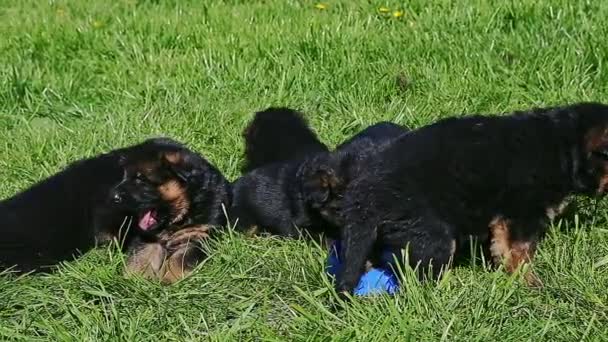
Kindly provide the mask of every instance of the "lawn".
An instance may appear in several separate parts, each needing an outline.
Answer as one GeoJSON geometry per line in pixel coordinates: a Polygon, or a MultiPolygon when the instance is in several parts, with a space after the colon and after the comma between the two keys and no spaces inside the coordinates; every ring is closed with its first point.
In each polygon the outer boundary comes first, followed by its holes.
{"type": "MultiPolygon", "coordinates": [[[[255,111],[276,104],[302,109],[324,141],[333,146],[372,122],[386,119],[416,128],[444,116],[466,113],[498,113],[531,107],[586,100],[608,101],[607,1],[536,1],[440,0],[384,1],[208,0],[74,0],[70,1],[0,0],[0,196],[6,197],[65,166],[68,162],[153,136],[166,135],[185,142],[202,153],[232,180],[238,178],[243,142],[240,133],[255,111]]],[[[535,268],[546,284],[540,291],[524,287],[518,277],[487,270],[479,259],[453,269],[438,283],[420,285],[405,271],[403,289],[397,296],[360,299],[338,308],[330,280],[323,274],[324,250],[310,243],[269,238],[244,238],[228,231],[210,243],[211,256],[192,277],[169,287],[121,275],[122,256],[111,248],[95,251],[47,276],[0,276],[0,340],[118,340],[133,341],[184,340],[283,340],[542,341],[608,340],[608,219],[602,202],[579,201],[579,213],[554,224],[542,244],[535,268]]]]}

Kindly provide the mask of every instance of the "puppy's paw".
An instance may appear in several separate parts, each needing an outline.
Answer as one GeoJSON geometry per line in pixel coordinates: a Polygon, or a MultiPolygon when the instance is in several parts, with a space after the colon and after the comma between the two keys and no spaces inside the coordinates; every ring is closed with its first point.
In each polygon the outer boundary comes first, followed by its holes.
{"type": "Polygon", "coordinates": [[[165,246],[168,250],[176,251],[185,247],[189,245],[196,245],[202,241],[209,238],[210,234],[211,226],[207,225],[198,225],[194,226],[190,226],[176,231],[164,237],[163,241],[165,246]]]}
{"type": "Polygon", "coordinates": [[[160,281],[165,284],[171,284],[190,275],[198,263],[205,257],[205,253],[201,249],[200,242],[209,237],[211,226],[207,225],[194,225],[176,231],[166,237],[164,243],[165,248],[168,254],[164,264],[164,273],[160,281]]]}
{"type": "Polygon", "coordinates": [[[129,253],[125,267],[125,274],[128,275],[139,274],[148,279],[158,279],[164,272],[164,265],[167,254],[165,248],[158,243],[146,243],[148,244],[143,244],[134,249],[129,253]]]}

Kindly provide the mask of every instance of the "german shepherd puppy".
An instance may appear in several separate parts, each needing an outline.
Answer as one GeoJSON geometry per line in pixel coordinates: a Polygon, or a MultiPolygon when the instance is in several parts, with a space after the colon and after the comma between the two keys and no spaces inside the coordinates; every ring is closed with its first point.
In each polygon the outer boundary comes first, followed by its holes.
{"type": "MultiPolygon", "coordinates": [[[[143,244],[157,241],[160,233],[178,227],[203,224],[220,225],[224,223],[221,204],[229,202],[229,184],[215,167],[180,143],[164,138],[148,139],[139,144],[75,162],[62,171],[16,195],[0,202],[0,266],[20,272],[47,271],[61,261],[69,260],[99,244],[119,240],[125,250],[136,251],[143,244]]],[[[207,227],[201,229],[201,237],[206,234],[207,227]]],[[[133,263],[142,260],[132,255],[133,263]]]]}
{"type": "MultiPolygon", "coordinates": [[[[568,196],[573,194],[600,195],[608,190],[608,106],[597,103],[582,103],[562,107],[538,109],[501,116],[486,116],[476,115],[445,119],[403,135],[366,159],[356,178],[350,181],[340,205],[344,220],[342,258],[344,265],[337,278],[337,291],[351,293],[364,271],[366,260],[380,246],[391,249],[396,253],[408,247],[408,260],[425,274],[431,269],[436,278],[470,235],[486,244],[496,263],[504,263],[510,273],[521,265],[532,261],[537,244],[545,229],[547,216],[568,196]]],[[[525,277],[529,284],[538,286],[539,280],[530,271],[525,277]]]]}

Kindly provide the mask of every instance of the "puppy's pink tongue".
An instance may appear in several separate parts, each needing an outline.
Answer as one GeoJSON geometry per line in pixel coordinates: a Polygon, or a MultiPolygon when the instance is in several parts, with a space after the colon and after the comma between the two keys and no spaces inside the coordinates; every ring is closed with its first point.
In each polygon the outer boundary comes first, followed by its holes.
{"type": "Polygon", "coordinates": [[[150,210],[146,212],[145,212],[140,219],[138,224],[141,229],[143,230],[147,230],[151,227],[155,225],[157,222],[155,215],[156,214],[154,210],[150,210]]]}

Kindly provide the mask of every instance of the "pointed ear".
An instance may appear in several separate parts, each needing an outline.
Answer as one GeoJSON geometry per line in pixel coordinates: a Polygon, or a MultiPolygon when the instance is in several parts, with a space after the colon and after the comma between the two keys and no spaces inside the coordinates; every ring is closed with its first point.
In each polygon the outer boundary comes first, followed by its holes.
{"type": "Polygon", "coordinates": [[[173,172],[181,181],[186,182],[193,176],[196,174],[199,168],[196,157],[195,159],[190,152],[186,151],[172,151],[170,152],[163,152],[161,155],[161,161],[162,165],[173,172]]]}

